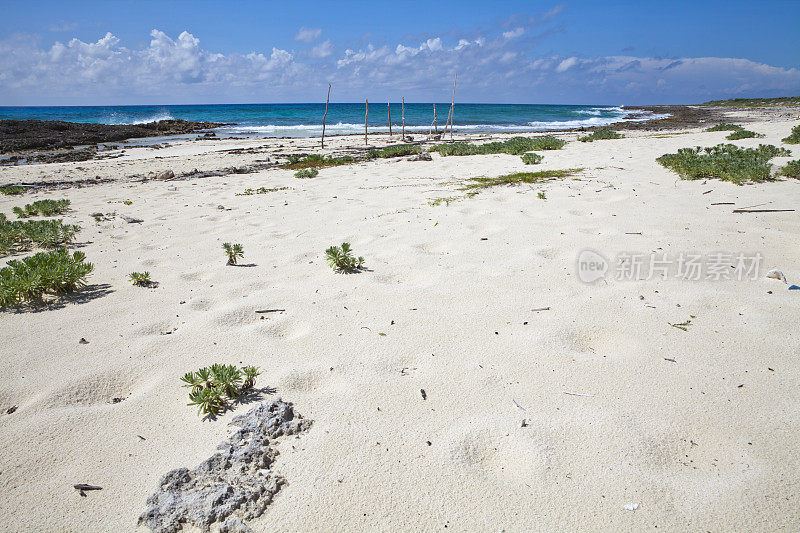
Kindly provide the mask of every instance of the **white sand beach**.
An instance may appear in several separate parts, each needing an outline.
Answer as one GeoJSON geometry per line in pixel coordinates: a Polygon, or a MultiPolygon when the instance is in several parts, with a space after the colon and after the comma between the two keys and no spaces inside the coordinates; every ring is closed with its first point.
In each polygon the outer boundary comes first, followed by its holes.
{"type": "MultiPolygon", "coordinates": [[[[0,167],[0,184],[110,179],[105,183],[0,197],[0,213],[44,197],[72,201],[63,221],[81,225],[77,246],[95,266],[86,290],[48,309],[0,312],[0,529],[7,531],[148,531],[136,522],[166,471],[200,464],[231,431],[228,421],[262,401],[281,397],[314,423],[306,432],[278,439],[274,468],[287,482],[261,516],[247,523],[253,531],[495,531],[566,530],[795,531],[800,529],[800,291],[786,290],[800,281],[800,180],[790,179],[741,186],[717,180],[686,181],[654,159],[681,148],[725,143],[725,134],[694,129],[671,132],[629,131],[623,139],[580,143],[576,133],[556,133],[569,143],[531,167],[512,154],[387,159],[321,169],[314,179],[296,179],[293,171],[274,167],[213,177],[140,181],[147,173],[205,171],[280,161],[288,153],[337,153],[363,146],[364,136],[331,137],[319,151],[319,139],[238,139],[168,142],[167,147],[127,147],[104,160],[0,167]],[[761,254],[757,279],[692,280],[669,278],[580,282],[575,261],[588,248],[611,260],[621,253],[652,254],[761,254]],[[188,402],[180,376],[214,362],[261,366],[260,400],[235,406],[215,420],[204,420],[188,402]],[[571,177],[534,184],[486,188],[469,198],[461,188],[471,179],[517,172],[579,168],[571,177]],[[324,249],[346,241],[366,260],[364,272],[335,274],[325,262],[324,249]],[[243,244],[241,266],[226,266],[222,242],[243,244]],[[157,288],[132,287],[128,274],[148,270],[157,288]],[[732,210],[750,206],[797,211],[738,214],[732,210]],[[782,270],[789,283],[764,276],[772,267],[782,270]],[[81,497],[76,482],[102,486],[81,497]],[[261,187],[277,190],[262,194],[237,195],[261,187]],[[131,224],[111,213],[142,219],[131,224]]],[[[776,167],[800,156],[800,147],[780,143],[800,118],[731,111],[731,120],[750,118],[746,127],[766,137],[735,141],[742,147],[772,144],[789,148],[793,157],[774,157],[776,167]]],[[[375,134],[369,144],[384,147],[390,138],[375,134]]]]}

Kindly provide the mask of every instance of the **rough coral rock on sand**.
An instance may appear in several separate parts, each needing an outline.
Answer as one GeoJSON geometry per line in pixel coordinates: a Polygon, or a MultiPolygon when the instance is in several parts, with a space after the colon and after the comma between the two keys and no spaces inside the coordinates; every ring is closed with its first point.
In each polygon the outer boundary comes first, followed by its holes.
{"type": "Polygon", "coordinates": [[[146,526],[156,533],[173,533],[181,530],[185,523],[207,531],[218,522],[222,531],[250,531],[243,521],[255,518],[261,515],[285,482],[284,478],[274,474],[270,468],[277,453],[270,445],[270,439],[296,434],[308,428],[312,423],[295,413],[291,403],[284,402],[279,398],[269,402],[265,402],[246,413],[233,419],[230,424],[240,427],[229,439],[218,446],[218,452],[192,470],[181,468],[170,471],[159,481],[159,489],[147,499],[147,510],[140,516],[138,523],[146,526]]]}

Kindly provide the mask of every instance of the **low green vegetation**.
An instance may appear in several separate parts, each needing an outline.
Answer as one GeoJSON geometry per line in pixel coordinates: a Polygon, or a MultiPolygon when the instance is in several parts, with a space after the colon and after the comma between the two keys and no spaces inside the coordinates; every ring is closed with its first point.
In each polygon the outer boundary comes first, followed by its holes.
{"type": "Polygon", "coordinates": [[[66,199],[57,200],[47,199],[38,200],[30,204],[26,204],[24,208],[14,207],[13,212],[20,218],[27,218],[35,216],[53,216],[61,214],[69,210],[70,200],[66,199]]]}
{"type": "Polygon", "coordinates": [[[65,248],[52,251],[35,253],[35,255],[18,260],[7,261],[8,266],[0,269],[0,307],[8,307],[27,302],[42,304],[44,295],[58,296],[71,293],[85,286],[87,276],[93,271],[93,264],[84,262],[85,256],[80,250],[70,254],[65,248]]]}
{"type": "Polygon", "coordinates": [[[228,259],[227,265],[237,265],[237,259],[244,256],[243,247],[241,244],[232,244],[227,242],[222,245],[222,247],[228,259]]]}
{"type": "Polygon", "coordinates": [[[533,152],[529,152],[522,155],[521,159],[524,164],[528,165],[533,164],[537,164],[541,162],[543,158],[543,156],[539,154],[533,152]]]}
{"type": "Polygon", "coordinates": [[[237,193],[236,196],[240,196],[260,194],[265,194],[270,192],[274,192],[282,190],[286,190],[289,188],[287,187],[267,188],[261,187],[257,189],[247,188],[241,193],[237,193]]]}
{"type": "Polygon", "coordinates": [[[410,145],[407,144],[403,145],[399,145],[389,146],[378,149],[370,149],[367,153],[367,159],[385,158],[398,157],[402,156],[415,155],[421,153],[421,148],[416,145],[410,145]]]}
{"type": "Polygon", "coordinates": [[[618,139],[624,136],[615,131],[607,129],[601,129],[595,131],[588,135],[583,137],[579,137],[578,140],[582,142],[592,142],[598,140],[618,139]]]}
{"type": "Polygon", "coordinates": [[[521,172],[513,173],[491,178],[487,177],[482,177],[472,178],[469,183],[462,188],[465,190],[474,190],[506,185],[508,186],[521,184],[525,183],[530,184],[539,183],[550,180],[564,178],[572,175],[582,170],[578,167],[573,169],[555,170],[546,170],[535,172],[521,172]]]}
{"type": "Polygon", "coordinates": [[[800,124],[792,128],[790,135],[782,139],[782,142],[789,144],[800,144],[800,124]]]}
{"type": "Polygon", "coordinates": [[[36,246],[44,248],[54,248],[67,245],[73,242],[75,234],[81,230],[78,225],[64,225],[61,219],[51,220],[9,221],[4,214],[0,213],[0,256],[26,251],[36,246]]]}
{"type": "Polygon", "coordinates": [[[0,193],[7,195],[21,195],[28,189],[25,187],[14,185],[8,185],[0,187],[0,193]]]}
{"type": "Polygon", "coordinates": [[[327,262],[331,268],[338,272],[354,272],[363,269],[364,257],[353,257],[350,244],[345,242],[340,247],[336,246],[332,246],[327,249],[325,253],[327,262]]]}
{"type": "Polygon", "coordinates": [[[800,179],[800,160],[789,161],[784,167],[782,167],[779,173],[784,176],[797,179],[800,179]]]}
{"type": "Polygon", "coordinates": [[[430,150],[439,152],[443,156],[456,156],[479,155],[505,153],[512,155],[521,155],[531,151],[561,149],[567,142],[552,136],[530,138],[522,137],[514,137],[504,141],[498,141],[477,145],[466,142],[434,145],[430,150]]]}
{"type": "Polygon", "coordinates": [[[537,193],[537,197],[542,200],[545,200],[546,198],[546,193],[542,191],[541,191],[537,193]]]}
{"type": "Polygon", "coordinates": [[[690,315],[690,319],[687,319],[686,321],[679,323],[667,323],[671,326],[684,331],[688,331],[688,329],[692,324],[692,319],[696,318],[696,316],[694,315],[690,315]]]}
{"type": "Polygon", "coordinates": [[[288,156],[288,162],[281,166],[282,168],[296,170],[310,168],[321,168],[351,164],[356,162],[355,158],[348,156],[337,157],[329,156],[324,156],[317,154],[292,154],[288,156]]]}
{"type": "Polygon", "coordinates": [[[708,128],[704,131],[708,132],[731,131],[737,131],[745,129],[742,126],[734,124],[726,123],[722,123],[708,128]]]}
{"type": "Polygon", "coordinates": [[[755,107],[766,106],[789,105],[796,105],[800,104],[800,96],[796,96],[794,97],[758,98],[739,98],[724,100],[715,100],[706,102],[702,105],[714,106],[735,107],[755,107]]]}
{"type": "Polygon", "coordinates": [[[262,373],[258,367],[247,366],[240,369],[234,365],[215,364],[202,368],[195,372],[189,372],[181,378],[184,387],[190,388],[188,405],[198,407],[198,414],[215,416],[221,413],[229,403],[235,400],[254,386],[256,377],[262,373]]]}
{"type": "Polygon", "coordinates": [[[677,153],[663,155],[655,160],[661,165],[676,172],[681,178],[690,180],[714,178],[735,183],[740,185],[748,181],[760,182],[772,180],[769,160],[773,157],[791,155],[788,150],[770,145],[761,145],[757,148],[741,148],[731,144],[720,144],[713,147],[680,148],[677,153]]]}
{"type": "Polygon", "coordinates": [[[725,139],[732,140],[736,140],[748,138],[761,138],[765,135],[748,130],[744,129],[739,130],[735,131],[728,135],[725,139]]]}
{"type": "Polygon", "coordinates": [[[307,178],[312,178],[316,177],[319,173],[318,169],[311,167],[313,168],[308,168],[299,170],[295,172],[294,177],[302,179],[307,178]]]}
{"type": "Polygon", "coordinates": [[[129,274],[129,279],[134,286],[146,287],[151,285],[152,281],[151,281],[149,272],[133,272],[129,274]]]}

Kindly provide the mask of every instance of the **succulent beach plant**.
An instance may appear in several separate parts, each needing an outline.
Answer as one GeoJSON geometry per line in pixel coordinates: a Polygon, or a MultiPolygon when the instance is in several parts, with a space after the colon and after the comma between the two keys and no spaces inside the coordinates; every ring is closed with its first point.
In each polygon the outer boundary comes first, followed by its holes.
{"type": "Polygon", "coordinates": [[[227,242],[222,245],[222,247],[228,258],[227,265],[237,265],[237,259],[244,256],[243,247],[241,244],[232,244],[227,242]]]}
{"type": "Polygon", "coordinates": [[[522,155],[521,159],[523,163],[527,165],[532,164],[537,164],[541,162],[543,158],[543,156],[539,154],[533,152],[529,152],[522,155]]]}
{"type": "Polygon", "coordinates": [[[26,302],[41,303],[45,294],[57,296],[73,292],[85,286],[87,276],[93,271],[93,264],[84,262],[86,256],[79,250],[71,254],[64,248],[48,252],[40,252],[32,256],[17,260],[9,261],[7,267],[0,269],[0,307],[7,307],[26,302]]]}
{"type": "Polygon", "coordinates": [[[234,365],[214,363],[209,367],[202,368],[195,372],[188,372],[181,379],[184,387],[190,388],[188,405],[198,407],[198,414],[207,415],[218,415],[226,407],[229,402],[238,398],[241,394],[254,386],[256,377],[262,373],[256,366],[247,366],[240,369],[234,365]]]}
{"type": "Polygon", "coordinates": [[[147,272],[133,272],[129,274],[129,278],[131,282],[134,286],[149,286],[152,282],[150,278],[150,273],[146,271],[147,272]]]}
{"type": "Polygon", "coordinates": [[[363,268],[364,257],[354,257],[351,252],[350,244],[345,242],[340,247],[334,246],[329,247],[326,251],[326,259],[332,269],[338,272],[354,272],[363,268]]]}
{"type": "Polygon", "coordinates": [[[782,142],[789,144],[800,144],[800,124],[792,128],[790,135],[782,139],[782,142]]]}
{"type": "Polygon", "coordinates": [[[299,170],[295,172],[294,177],[302,179],[307,178],[312,178],[316,177],[319,173],[318,169],[311,167],[313,168],[308,168],[299,170]]]}
{"type": "Polygon", "coordinates": [[[663,155],[655,160],[661,165],[676,172],[681,178],[689,180],[715,178],[741,185],[747,181],[761,182],[773,180],[769,160],[774,157],[792,155],[786,148],[778,148],[773,145],[761,145],[757,148],[741,148],[731,144],[720,144],[713,147],[682,148],[676,153],[663,155]]]}
{"type": "Polygon", "coordinates": [[[0,212],[0,255],[6,255],[13,252],[22,252],[28,250],[36,245],[46,248],[54,248],[70,244],[73,240],[75,235],[80,229],[77,225],[64,225],[60,219],[53,220],[10,221],[0,212]]]}
{"type": "Polygon", "coordinates": [[[52,216],[64,213],[69,209],[70,201],[67,199],[58,200],[45,199],[38,200],[30,204],[26,204],[23,208],[15,207],[11,210],[20,218],[28,218],[34,216],[52,216]]]}
{"type": "Polygon", "coordinates": [[[600,140],[617,139],[624,137],[615,131],[607,129],[601,129],[595,131],[588,135],[583,137],[579,137],[578,140],[582,142],[592,142],[596,140],[600,140]]]}

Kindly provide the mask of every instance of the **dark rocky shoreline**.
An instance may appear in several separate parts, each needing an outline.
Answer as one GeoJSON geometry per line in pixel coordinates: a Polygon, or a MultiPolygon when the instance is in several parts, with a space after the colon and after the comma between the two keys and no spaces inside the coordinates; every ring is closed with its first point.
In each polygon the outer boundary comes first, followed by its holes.
{"type": "Polygon", "coordinates": [[[0,154],[24,153],[34,151],[43,151],[68,150],[76,146],[93,145],[98,143],[117,142],[128,139],[194,133],[205,131],[226,124],[206,122],[191,122],[179,119],[162,121],[133,125],[111,125],[91,123],[78,123],[59,121],[21,120],[0,120],[0,154]]]}

